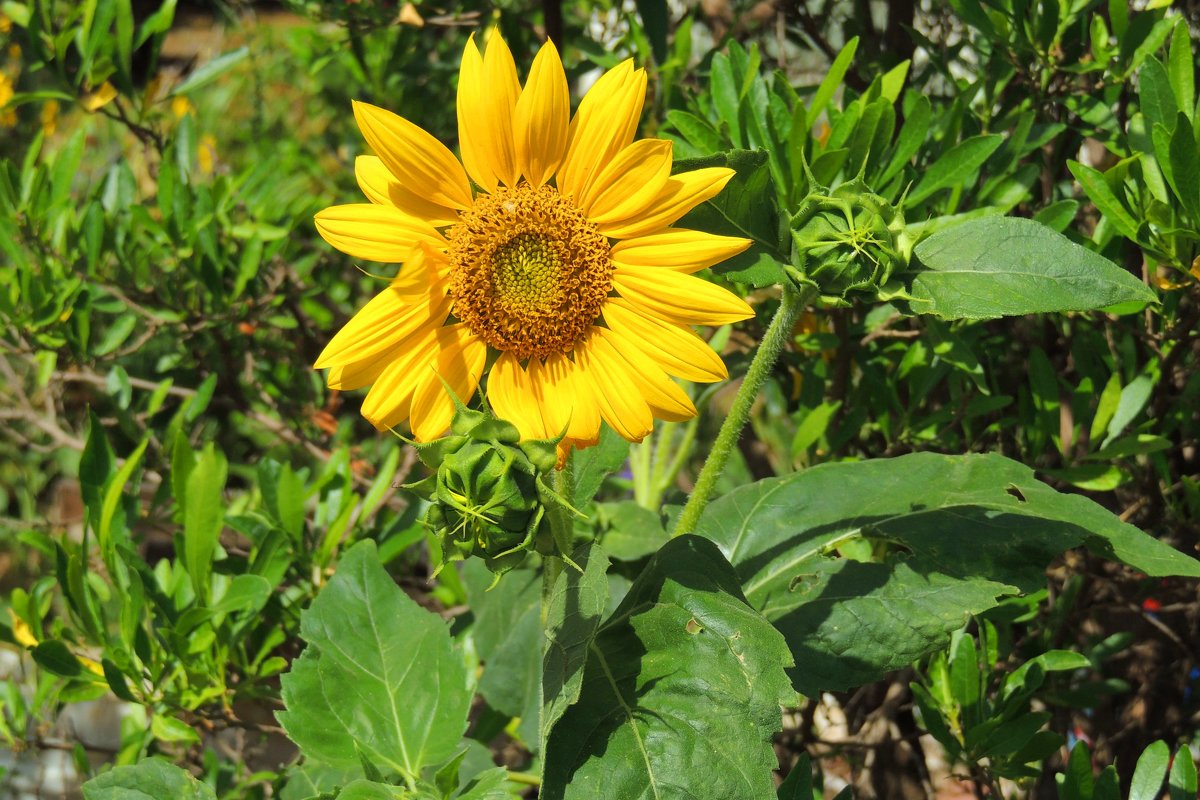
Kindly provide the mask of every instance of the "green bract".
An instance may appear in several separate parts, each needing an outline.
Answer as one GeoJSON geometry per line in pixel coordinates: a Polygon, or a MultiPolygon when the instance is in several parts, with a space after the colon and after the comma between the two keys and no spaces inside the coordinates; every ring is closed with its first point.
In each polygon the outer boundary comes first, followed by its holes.
{"type": "Polygon", "coordinates": [[[873,294],[896,272],[903,271],[912,256],[913,238],[906,234],[902,211],[871,191],[859,178],[838,187],[828,194],[813,193],[805,202],[792,220],[793,260],[797,267],[793,274],[800,283],[816,287],[825,298],[834,301],[843,299],[853,293],[873,294]]]}
{"type": "Polygon", "coordinates": [[[425,521],[436,534],[434,559],[438,570],[447,562],[478,556],[497,577],[517,566],[531,549],[544,555],[556,552],[547,512],[548,506],[570,507],[542,479],[556,466],[556,442],[552,440],[522,441],[515,425],[460,405],[451,424],[451,435],[417,447],[421,461],[435,471],[433,475],[407,487],[431,502],[425,521]]]}

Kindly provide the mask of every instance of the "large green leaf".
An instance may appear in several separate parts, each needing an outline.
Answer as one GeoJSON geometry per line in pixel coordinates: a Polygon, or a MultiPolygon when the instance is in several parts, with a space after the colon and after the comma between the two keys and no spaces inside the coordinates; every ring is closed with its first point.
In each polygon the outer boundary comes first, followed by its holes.
{"type": "Polygon", "coordinates": [[[675,161],[673,173],[716,167],[732,168],[736,173],[717,196],[701,204],[682,218],[678,226],[749,239],[753,242],[748,250],[715,266],[713,270],[731,280],[756,286],[772,285],[783,279],[781,260],[786,260],[787,252],[782,245],[780,221],[766,151],[733,150],[703,158],[675,161]]]}
{"type": "Polygon", "coordinates": [[[543,742],[565,710],[579,699],[589,648],[607,607],[609,591],[607,576],[609,560],[598,545],[589,544],[577,549],[572,558],[582,569],[582,573],[569,567],[559,574],[552,589],[546,614],[546,637],[541,674],[543,689],[541,721],[541,736],[543,742]]]}
{"type": "Polygon", "coordinates": [[[973,319],[1037,313],[1093,310],[1124,304],[1145,305],[1156,301],[1155,293],[1126,270],[1033,220],[1007,217],[986,217],[941,230],[915,247],[914,272],[904,276],[910,296],[908,311],[920,314],[933,314],[946,319],[969,318],[973,319]]]}
{"type": "Polygon", "coordinates": [[[185,770],[158,758],[149,758],[135,765],[117,767],[86,782],[82,788],[84,800],[163,800],[168,797],[174,800],[215,800],[216,796],[211,788],[197,780],[185,770]]]}
{"type": "Polygon", "coordinates": [[[710,541],[687,535],[669,542],[649,563],[614,614],[604,622],[590,646],[579,701],[565,712],[550,734],[541,795],[543,800],[578,798],[616,800],[648,798],[766,798],[775,794],[771,774],[776,762],[770,739],[781,725],[780,706],[794,700],[784,669],[791,662],[784,639],[744,601],[734,571],[710,541]]]}
{"type": "Polygon", "coordinates": [[[795,657],[794,682],[804,694],[859,685],[944,645],[951,631],[963,625],[969,615],[993,607],[1000,596],[1035,590],[1043,584],[1046,564],[1062,551],[1080,545],[1151,575],[1200,576],[1200,563],[1131,527],[1083,496],[1061,494],[1036,480],[1031,469],[997,455],[948,456],[923,452],[892,459],[821,465],[791,476],[764,480],[738,489],[710,504],[696,531],[714,540],[738,571],[748,600],[784,633],[795,657]],[[866,540],[879,557],[870,563],[837,557],[838,548],[866,540]]]}
{"type": "Polygon", "coordinates": [[[524,565],[507,573],[493,586],[494,576],[478,558],[462,564],[461,570],[474,620],[472,633],[477,655],[485,665],[477,690],[491,707],[507,715],[520,718],[519,735],[532,750],[538,746],[538,721],[540,709],[541,654],[542,646],[540,611],[541,580],[539,571],[524,565]]]}
{"type": "Polygon", "coordinates": [[[301,617],[301,635],[309,645],[282,680],[282,697],[288,709],[277,716],[289,735],[306,756],[336,767],[353,768],[365,759],[382,770],[390,769],[415,778],[423,767],[443,761],[453,754],[465,729],[471,696],[464,659],[453,647],[446,623],[405,596],[379,564],[373,541],[364,541],[345,553],[334,576],[301,617]]]}

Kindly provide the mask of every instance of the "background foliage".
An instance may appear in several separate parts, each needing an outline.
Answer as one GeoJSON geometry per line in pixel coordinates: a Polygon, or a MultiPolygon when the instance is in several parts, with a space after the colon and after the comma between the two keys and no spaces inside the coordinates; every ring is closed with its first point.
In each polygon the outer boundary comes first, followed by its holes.
{"type": "MultiPolygon", "coordinates": [[[[795,327],[701,532],[718,542],[745,516],[735,486],[778,475],[783,492],[818,495],[844,461],[927,452],[854,490],[866,507],[923,498],[949,479],[938,453],[999,453],[1031,468],[1058,490],[1084,495],[1177,549],[1196,554],[1200,505],[1200,210],[1194,7],[1077,0],[918,3],[468,3],[453,9],[388,2],[205,5],[34,0],[0,5],[0,535],[5,679],[0,686],[0,735],[12,753],[3,782],[27,785],[30,765],[59,753],[90,798],[122,797],[135,780],[152,796],[309,798],[342,786],[340,797],[389,797],[373,786],[393,777],[421,796],[499,797],[528,791],[529,774],[540,771],[536,673],[538,592],[531,568],[513,571],[496,590],[474,563],[429,580],[418,507],[393,487],[420,474],[413,453],[359,419],[360,395],[329,392],[310,365],[329,336],[378,282],[315,237],[313,212],[356,195],[351,166],[363,147],[348,110],[351,98],[391,107],[452,144],[457,61],[467,34],[496,24],[524,64],[548,30],[560,43],[577,98],[596,70],[632,56],[651,71],[643,131],[674,139],[677,159],[722,157],[739,171],[727,200],[697,214],[756,221],[755,249],[718,272],[757,307],[760,319],[708,333],[740,376],[774,308],[792,237],[777,211],[795,208],[810,184],[862,180],[930,237],[916,257],[935,270],[950,220],[1032,217],[1120,267],[1158,301],[1143,311],[984,319],[928,286],[897,285],[893,304],[864,306],[827,290],[795,327]],[[378,688],[323,646],[322,631],[349,618],[344,593],[371,592],[393,625],[412,631],[419,604],[449,618],[419,651],[458,687],[443,696],[456,725],[420,732],[412,718],[344,721],[387,732],[389,754],[425,735],[420,751],[401,764],[300,734],[302,710],[275,717],[291,691],[334,670],[364,693],[399,691],[385,668],[378,688]],[[81,721],[109,713],[112,722],[97,736],[81,721]]],[[[776,608],[800,638],[827,647],[791,677],[802,698],[765,665],[748,704],[790,707],[774,746],[787,797],[811,796],[814,764],[830,789],[850,782],[861,796],[916,796],[952,785],[1060,797],[1153,796],[1173,753],[1195,741],[1200,725],[1200,610],[1193,581],[1152,579],[1089,554],[1120,555],[1070,525],[1008,519],[1026,551],[964,543],[959,559],[922,549],[919,519],[847,541],[825,530],[841,561],[811,555],[812,589],[867,585],[865,604],[911,599],[918,578],[937,586],[922,602],[954,612],[905,641],[839,640],[837,615],[776,608]]],[[[585,562],[594,627],[563,632],[608,649],[634,648],[682,602],[694,572],[728,583],[702,540],[681,540],[675,571],[643,564],[665,539],[658,508],[682,503],[729,399],[723,388],[699,396],[708,413],[692,423],[667,425],[628,452],[614,440],[581,455],[579,499],[586,509],[614,567],[585,562]],[[629,624],[594,626],[620,606],[629,624]]],[[[985,508],[1014,509],[1042,490],[1045,513],[1093,513],[1016,471],[1011,490],[971,479],[968,459],[955,486],[985,508]]],[[[567,654],[562,681],[581,699],[568,715],[613,709],[614,696],[580,684],[567,654]]],[[[757,657],[788,661],[773,627],[754,629],[757,657]]],[[[679,675],[663,679],[653,708],[666,716],[679,701],[679,675]]],[[[556,769],[587,778],[592,766],[548,760],[546,796],[556,796],[556,769]]],[[[1088,307],[1050,280],[1045,310],[1088,307]]],[[[1169,769],[1181,797],[1196,780],[1177,756],[1169,769]]],[[[766,724],[746,759],[772,763],[766,724]]],[[[764,613],[778,586],[741,587],[764,613]]],[[[755,573],[725,550],[744,581],[755,573]]],[[[386,666],[388,638],[373,645],[386,666]]]]}

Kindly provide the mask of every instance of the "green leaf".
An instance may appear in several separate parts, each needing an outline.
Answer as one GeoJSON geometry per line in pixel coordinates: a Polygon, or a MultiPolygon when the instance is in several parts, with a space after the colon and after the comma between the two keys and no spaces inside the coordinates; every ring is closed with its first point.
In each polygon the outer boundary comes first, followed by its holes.
{"type": "Polygon", "coordinates": [[[1094,787],[1090,750],[1085,742],[1080,741],[1071,749],[1066,772],[1062,777],[1059,787],[1059,794],[1060,800],[1092,800],[1094,787]]]}
{"type": "Polygon", "coordinates": [[[600,504],[597,508],[597,514],[604,528],[602,542],[607,553],[617,560],[636,561],[657,551],[669,539],[658,514],[631,500],[600,504]]]}
{"type": "Polygon", "coordinates": [[[252,574],[244,574],[233,577],[223,595],[212,606],[210,610],[213,614],[241,612],[257,612],[265,605],[270,596],[272,585],[265,577],[252,574]]]}
{"type": "Polygon", "coordinates": [[[474,566],[463,571],[469,604],[476,616],[474,630],[477,652],[485,665],[477,690],[491,707],[507,715],[520,718],[519,737],[532,751],[540,746],[539,721],[541,698],[542,639],[540,616],[540,574],[529,568],[508,572],[497,585],[491,587],[494,577],[479,561],[473,561],[474,566]]]}
{"type": "Polygon", "coordinates": [[[1176,753],[1170,769],[1168,784],[1170,800],[1193,800],[1197,795],[1197,772],[1190,748],[1185,745],[1180,747],[1176,753]]]}
{"type": "Polygon", "coordinates": [[[583,509],[596,495],[606,477],[621,468],[627,460],[629,451],[629,442],[614,431],[607,425],[602,425],[598,443],[582,450],[576,450],[572,456],[575,481],[573,503],[576,508],[583,509]]]}
{"type": "Polygon", "coordinates": [[[1155,386],[1155,380],[1148,375],[1140,375],[1121,390],[1120,395],[1116,408],[1108,425],[1105,438],[1101,447],[1106,448],[1126,429],[1141,412],[1148,402],[1155,386]]]}
{"type": "Polygon", "coordinates": [[[1195,112],[1195,78],[1194,74],[1195,66],[1192,50],[1188,22],[1181,18],[1176,24],[1172,33],[1167,66],[1170,85],[1175,97],[1176,107],[1190,119],[1195,112]]]}
{"type": "Polygon", "coordinates": [[[139,466],[149,440],[145,439],[135,450],[111,479],[105,489],[99,523],[97,527],[97,539],[106,564],[114,564],[115,544],[112,540],[112,525],[124,488],[133,473],[139,466]]]}
{"type": "Polygon", "coordinates": [[[213,558],[224,520],[224,505],[222,497],[226,479],[227,464],[211,443],[205,449],[195,466],[188,475],[186,485],[187,500],[183,516],[184,557],[194,590],[203,603],[207,603],[211,593],[210,580],[213,558]]]}
{"type": "MultiPolygon", "coordinates": [[[[1200,218],[1200,162],[1200,154],[1190,122],[1181,112],[1169,141],[1169,154],[1170,170],[1163,170],[1182,205],[1194,221],[1200,218]]],[[[1155,141],[1157,142],[1160,127],[1155,125],[1155,141]]],[[[1162,166],[1162,155],[1158,153],[1160,166],[1162,166]]]]}
{"type": "Polygon", "coordinates": [[[1176,115],[1179,111],[1166,68],[1156,58],[1149,58],[1143,66],[1139,74],[1139,98],[1141,110],[1147,121],[1147,127],[1151,129],[1157,124],[1161,124],[1171,132],[1176,124],[1176,115]]]}
{"type": "Polygon", "coordinates": [[[1071,199],[1065,199],[1053,203],[1041,209],[1034,215],[1033,219],[1060,233],[1064,231],[1074,220],[1080,203],[1071,199]]]}
{"type": "Polygon", "coordinates": [[[543,701],[541,719],[541,741],[546,742],[554,726],[570,706],[579,700],[589,649],[607,607],[609,592],[607,577],[609,560],[599,545],[587,544],[575,551],[571,558],[584,569],[582,573],[568,566],[558,576],[552,589],[546,614],[546,629],[542,668],[543,701]]]}
{"type": "Polygon", "coordinates": [[[197,731],[182,721],[174,717],[156,714],[151,720],[151,733],[157,739],[164,742],[181,742],[189,744],[199,744],[201,740],[197,731]]]}
{"type": "Polygon", "coordinates": [[[802,751],[797,761],[779,787],[776,795],[778,800],[814,800],[813,785],[811,759],[806,751],[802,751]]]}
{"type": "Polygon", "coordinates": [[[188,77],[173,88],[167,96],[171,97],[189,93],[215,80],[250,55],[247,47],[241,47],[236,50],[223,54],[211,60],[192,72],[188,77]]]}
{"type": "Polygon", "coordinates": [[[666,0],[636,0],[636,8],[646,35],[651,45],[655,62],[661,65],[667,60],[668,54],[667,42],[668,24],[668,10],[666,0]]]}
{"type": "Polygon", "coordinates": [[[1139,758],[1132,778],[1128,800],[1157,800],[1170,760],[1170,750],[1165,741],[1158,740],[1147,747],[1139,758]]]}
{"type": "Polygon", "coordinates": [[[859,41],[857,36],[849,40],[835,58],[821,83],[818,87],[808,107],[807,118],[810,123],[815,123],[819,115],[832,98],[835,92],[841,85],[847,71],[854,57],[859,41]]]}
{"type": "Polygon", "coordinates": [[[398,588],[378,562],[374,542],[364,540],[345,553],[335,574],[301,618],[301,635],[309,645],[282,680],[282,696],[287,710],[278,714],[281,724],[306,756],[335,767],[354,768],[367,758],[382,769],[394,770],[415,779],[422,768],[452,757],[464,730],[471,697],[464,658],[454,649],[445,621],[423,609],[398,588]]]}
{"type": "Polygon", "coordinates": [[[1122,390],[1119,373],[1115,372],[1110,375],[1099,398],[1096,412],[1089,429],[1089,437],[1092,442],[1097,441],[1106,430],[1118,406],[1122,390]]]}
{"type": "Polygon", "coordinates": [[[991,155],[1004,141],[1004,137],[997,134],[974,136],[961,141],[945,153],[926,169],[922,178],[907,196],[906,205],[915,206],[938,190],[960,186],[973,174],[978,170],[991,155]]]}
{"type": "Polygon", "coordinates": [[[309,800],[320,795],[324,792],[332,792],[349,783],[361,775],[361,769],[339,769],[316,763],[307,763],[287,770],[287,782],[280,794],[280,800],[309,800]]]}
{"type": "Polygon", "coordinates": [[[677,224],[682,227],[751,239],[753,243],[748,250],[715,266],[714,271],[730,280],[758,287],[772,285],[782,280],[783,273],[780,261],[786,257],[780,247],[779,213],[776,206],[767,153],[763,151],[734,150],[702,158],[674,162],[673,172],[680,172],[713,167],[727,167],[735,170],[735,175],[718,195],[693,209],[677,224]]]}
{"type": "Polygon", "coordinates": [[[684,111],[676,110],[669,110],[666,116],[667,123],[678,131],[689,143],[702,152],[715,152],[727,146],[726,142],[712,127],[708,122],[684,111]]]}
{"type": "Polygon", "coordinates": [[[886,168],[878,180],[880,186],[884,185],[903,170],[903,168],[919,150],[927,135],[932,117],[932,107],[928,98],[922,95],[917,100],[902,126],[890,159],[886,168]]]}
{"type": "Polygon", "coordinates": [[[181,768],[158,758],[150,758],[131,766],[119,766],[88,781],[82,786],[83,800],[165,800],[217,800],[214,791],[181,768]]]}
{"type": "Polygon", "coordinates": [[[777,763],[770,737],[781,728],[781,705],[795,701],[783,668],[791,662],[784,641],[742,598],[736,575],[711,542],[685,535],[668,543],[639,576],[616,611],[604,622],[589,649],[579,701],[568,709],[551,733],[540,796],[544,800],[602,797],[613,800],[659,797],[761,798],[775,796],[771,773],[777,763]]]}
{"type": "Polygon", "coordinates": [[[403,788],[373,781],[359,779],[348,784],[337,795],[337,800],[406,800],[416,797],[403,788]]]}
{"type": "Polygon", "coordinates": [[[84,674],[84,669],[80,661],[63,642],[56,640],[47,640],[39,643],[32,649],[31,654],[37,664],[52,674],[68,678],[77,678],[84,674]]]}
{"type": "Polygon", "coordinates": [[[794,475],[764,480],[737,489],[710,504],[696,530],[715,541],[740,573],[747,599],[785,634],[798,666],[792,675],[799,690],[807,695],[859,685],[941,647],[969,616],[994,607],[1001,596],[1036,590],[1044,581],[1044,567],[1063,550],[1082,545],[1150,575],[1175,574],[1200,577],[1200,563],[1128,525],[1082,496],[1061,494],[1034,479],[1032,469],[997,455],[950,456],[921,452],[893,459],[824,464],[794,475]],[[876,562],[861,562],[835,557],[840,547],[864,539],[878,555],[876,562]]]}
{"type": "Polygon", "coordinates": [[[1073,175],[1079,182],[1088,197],[1106,219],[1110,221],[1124,237],[1134,242],[1138,242],[1138,223],[1118,198],[1105,179],[1104,175],[1091,167],[1069,160],[1068,167],[1073,175]]]}
{"type": "Polygon", "coordinates": [[[1039,223],[1026,219],[988,216],[939,231],[916,246],[914,253],[918,271],[905,276],[912,299],[905,303],[913,313],[932,314],[947,319],[978,319],[1010,315],[1102,309],[1124,303],[1147,304],[1157,302],[1155,293],[1127,271],[1039,223]]]}

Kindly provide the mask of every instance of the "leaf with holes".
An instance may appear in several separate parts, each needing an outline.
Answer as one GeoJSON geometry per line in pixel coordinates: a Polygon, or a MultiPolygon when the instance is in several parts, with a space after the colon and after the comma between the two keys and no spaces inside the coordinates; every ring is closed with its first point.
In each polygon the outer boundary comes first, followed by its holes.
{"type": "Polygon", "coordinates": [[[797,665],[793,673],[796,688],[807,695],[860,685],[945,645],[951,631],[963,626],[968,616],[995,606],[999,597],[1034,590],[1043,583],[1046,564],[1063,551],[1080,545],[1153,576],[1176,575],[1200,577],[1200,563],[1149,537],[1083,496],[1060,494],[1034,478],[1032,469],[997,455],[949,456],[921,452],[893,459],[821,465],[788,477],[767,479],[738,489],[710,504],[696,531],[715,541],[740,574],[747,599],[786,636],[797,665]],[[847,547],[874,555],[870,562],[837,557],[847,547]]]}

